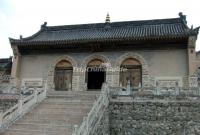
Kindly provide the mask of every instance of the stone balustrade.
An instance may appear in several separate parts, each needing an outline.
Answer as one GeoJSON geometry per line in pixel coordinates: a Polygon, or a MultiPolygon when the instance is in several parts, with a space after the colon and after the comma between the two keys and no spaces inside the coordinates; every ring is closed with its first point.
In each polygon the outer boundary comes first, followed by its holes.
{"type": "Polygon", "coordinates": [[[128,88],[120,87],[110,87],[110,94],[113,96],[131,96],[139,94],[153,95],[170,96],[182,95],[195,96],[200,96],[200,88],[198,87],[192,88],[194,87],[189,88],[185,88],[177,86],[176,87],[164,88],[156,86],[157,87],[137,87],[126,89],[128,88]]]}
{"type": "Polygon", "coordinates": [[[109,88],[107,84],[105,82],[102,87],[102,90],[100,95],[98,99],[94,103],[94,104],[92,108],[86,117],[83,118],[83,121],[79,127],[76,125],[74,126],[73,135],[92,135],[93,133],[96,129],[103,115],[109,104],[109,88]]]}
{"type": "Polygon", "coordinates": [[[39,90],[35,88],[33,92],[29,92],[32,94],[26,95],[21,95],[19,101],[18,99],[18,103],[9,109],[4,112],[2,110],[0,113],[0,128],[1,132],[7,128],[10,124],[14,122],[19,118],[21,117],[32,109],[35,105],[39,103],[46,98],[46,93],[47,83],[45,83],[45,85],[41,91],[41,89],[39,90]]]}

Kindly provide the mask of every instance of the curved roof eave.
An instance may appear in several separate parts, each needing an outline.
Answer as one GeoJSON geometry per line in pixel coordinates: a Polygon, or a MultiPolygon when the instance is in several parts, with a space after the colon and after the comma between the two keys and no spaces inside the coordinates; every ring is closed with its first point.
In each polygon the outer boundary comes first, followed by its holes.
{"type": "Polygon", "coordinates": [[[153,37],[148,37],[132,38],[116,38],[100,39],[91,39],[83,40],[85,39],[79,40],[62,40],[46,41],[23,41],[19,40],[13,43],[15,44],[12,45],[18,45],[22,46],[27,45],[46,45],[44,46],[48,45],[52,45],[65,44],[65,45],[69,44],[73,45],[77,44],[92,43],[103,43],[101,42],[107,43],[105,42],[109,43],[113,42],[130,41],[136,41],[151,40],[168,39],[179,39],[186,38],[190,35],[188,34],[184,35],[174,36],[169,36],[153,37]]]}
{"type": "Polygon", "coordinates": [[[11,44],[14,42],[28,41],[29,40],[33,39],[37,36],[41,34],[40,33],[44,30],[42,29],[39,30],[39,31],[32,35],[28,37],[22,38],[20,35],[20,39],[16,39],[9,37],[9,40],[11,44]]]}

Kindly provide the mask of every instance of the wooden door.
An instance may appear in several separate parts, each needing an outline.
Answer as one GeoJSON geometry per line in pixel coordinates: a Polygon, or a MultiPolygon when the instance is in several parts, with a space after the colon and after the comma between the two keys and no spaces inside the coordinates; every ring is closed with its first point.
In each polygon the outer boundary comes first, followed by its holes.
{"type": "Polygon", "coordinates": [[[135,68],[127,68],[127,69],[126,71],[122,71],[120,74],[120,81],[123,87],[126,87],[129,79],[130,81],[131,88],[132,87],[139,87],[141,84],[141,68],[139,67],[135,68]]]}
{"type": "Polygon", "coordinates": [[[72,69],[56,69],[55,72],[55,89],[58,90],[62,90],[60,91],[66,90],[70,90],[72,86],[72,69]]]}

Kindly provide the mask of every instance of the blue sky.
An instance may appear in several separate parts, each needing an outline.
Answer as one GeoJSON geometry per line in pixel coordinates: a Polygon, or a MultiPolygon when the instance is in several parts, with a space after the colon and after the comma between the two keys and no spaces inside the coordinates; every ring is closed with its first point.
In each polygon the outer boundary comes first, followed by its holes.
{"type": "MultiPolygon", "coordinates": [[[[194,25],[194,27],[200,26],[200,20],[199,15],[200,11],[199,4],[198,0],[133,0],[58,0],[54,1],[46,0],[0,0],[0,58],[12,56],[12,50],[9,43],[8,37],[19,38],[19,35],[23,35],[23,37],[29,36],[37,32],[40,28],[41,24],[46,21],[48,25],[63,25],[72,24],[93,23],[104,22],[107,12],[109,12],[112,21],[140,20],[149,19],[168,18],[178,17],[178,12],[183,12],[187,17],[188,22],[188,26],[194,25]]],[[[197,50],[200,50],[200,39],[198,39],[197,44],[197,50]]]]}

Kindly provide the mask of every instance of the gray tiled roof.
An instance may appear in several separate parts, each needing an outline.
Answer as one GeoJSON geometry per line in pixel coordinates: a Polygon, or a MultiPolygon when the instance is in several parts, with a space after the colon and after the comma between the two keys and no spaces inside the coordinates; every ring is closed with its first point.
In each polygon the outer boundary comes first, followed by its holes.
{"type": "Polygon", "coordinates": [[[4,59],[0,59],[0,70],[4,70],[11,69],[12,65],[12,58],[2,58],[4,59]]]}
{"type": "Polygon", "coordinates": [[[151,39],[166,38],[176,38],[187,37],[190,35],[197,35],[198,33],[198,29],[200,28],[192,29],[191,29],[187,27],[185,18],[181,17],[180,18],[162,19],[153,20],[135,21],[116,22],[106,23],[83,24],[79,25],[54,26],[46,26],[46,22],[45,24],[41,26],[41,30],[32,36],[31,36],[27,38],[22,38],[18,40],[14,39],[10,39],[11,44],[14,43],[19,43],[48,42],[57,41],[73,42],[96,41],[122,40],[126,39],[137,40],[151,39]]]}

